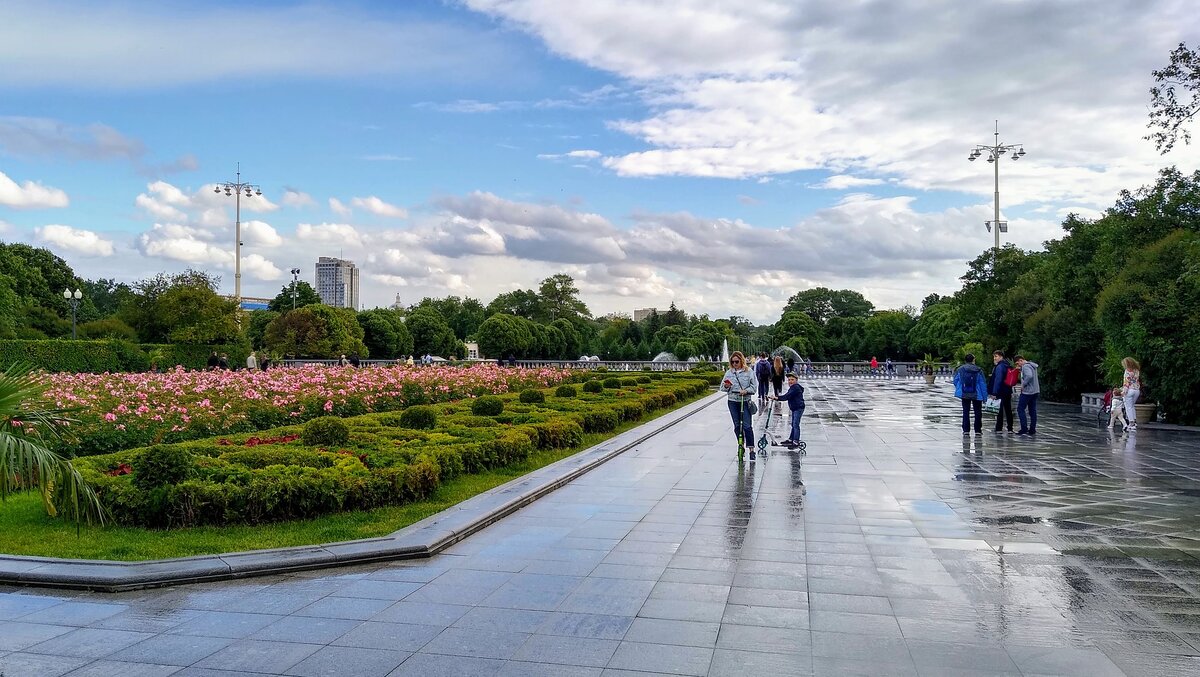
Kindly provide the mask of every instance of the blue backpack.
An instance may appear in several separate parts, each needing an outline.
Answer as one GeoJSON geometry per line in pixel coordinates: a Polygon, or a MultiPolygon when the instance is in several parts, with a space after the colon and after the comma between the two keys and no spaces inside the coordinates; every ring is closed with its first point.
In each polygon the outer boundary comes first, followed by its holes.
{"type": "Polygon", "coordinates": [[[979,371],[975,370],[964,371],[961,385],[962,387],[962,393],[964,398],[974,398],[977,394],[978,379],[979,371]]]}

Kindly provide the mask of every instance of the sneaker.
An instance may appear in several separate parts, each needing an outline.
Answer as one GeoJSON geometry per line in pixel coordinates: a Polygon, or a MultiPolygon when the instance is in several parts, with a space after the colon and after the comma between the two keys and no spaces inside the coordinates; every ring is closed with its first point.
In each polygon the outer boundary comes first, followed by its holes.
{"type": "Polygon", "coordinates": [[[756,454],[755,450],[751,449],[749,456],[749,460],[752,462],[756,460],[756,454]]]}
{"type": "Polygon", "coordinates": [[[1132,423],[1127,426],[1126,430],[1132,431],[1136,431],[1137,427],[1136,423],[1132,423]]]}
{"type": "Polygon", "coordinates": [[[980,430],[975,431],[975,433],[976,436],[982,436],[983,434],[984,433],[980,430]]]}
{"type": "Polygon", "coordinates": [[[1025,430],[1018,430],[1015,435],[1029,435],[1030,433],[1029,431],[1025,430]]]}

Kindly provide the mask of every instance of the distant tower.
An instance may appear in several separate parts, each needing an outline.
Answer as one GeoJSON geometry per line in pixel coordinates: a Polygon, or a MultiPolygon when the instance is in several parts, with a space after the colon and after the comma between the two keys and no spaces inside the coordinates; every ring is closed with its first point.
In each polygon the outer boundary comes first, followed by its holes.
{"type": "Polygon", "coordinates": [[[357,310],[359,306],[359,270],[352,261],[331,257],[321,256],[316,263],[316,289],[323,303],[333,307],[343,307],[357,310]]]}

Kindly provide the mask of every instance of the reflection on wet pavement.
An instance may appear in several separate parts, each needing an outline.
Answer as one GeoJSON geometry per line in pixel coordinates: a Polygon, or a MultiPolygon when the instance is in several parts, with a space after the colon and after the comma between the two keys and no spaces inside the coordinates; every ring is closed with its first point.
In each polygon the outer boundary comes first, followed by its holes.
{"type": "MultiPolygon", "coordinates": [[[[110,595],[8,588],[0,592],[0,671],[7,677],[30,675],[234,675],[242,672],[301,675],[618,675],[666,673],[692,675],[1200,675],[1200,434],[1154,430],[1114,436],[1071,408],[1043,405],[1035,440],[1008,435],[960,436],[958,406],[945,384],[824,380],[806,384],[809,406],[802,428],[808,455],[778,447],[739,468],[728,414],[720,402],[431,560],[110,595]]],[[[785,438],[778,415],[771,430],[785,438]]]]}

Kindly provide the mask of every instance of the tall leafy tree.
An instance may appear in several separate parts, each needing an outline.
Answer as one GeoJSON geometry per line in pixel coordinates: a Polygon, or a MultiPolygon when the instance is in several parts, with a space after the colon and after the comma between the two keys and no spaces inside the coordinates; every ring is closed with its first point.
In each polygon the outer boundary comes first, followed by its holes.
{"type": "Polygon", "coordinates": [[[587,306],[579,297],[579,290],[571,276],[564,274],[557,274],[543,280],[540,285],[538,293],[541,303],[541,312],[550,321],[558,319],[573,317],[591,317],[587,306]]]}
{"type": "Polygon", "coordinates": [[[383,359],[394,359],[402,355],[411,354],[413,349],[413,339],[400,312],[390,309],[375,309],[358,312],[357,320],[363,331],[363,341],[367,347],[371,357],[383,359]]]}
{"type": "Polygon", "coordinates": [[[488,317],[497,313],[509,314],[531,320],[537,321],[545,317],[541,297],[535,292],[531,290],[517,290],[498,295],[486,308],[486,313],[488,317]]]}
{"type": "Polygon", "coordinates": [[[409,313],[406,318],[405,323],[413,339],[413,352],[418,355],[429,354],[448,358],[452,356],[462,357],[465,353],[462,342],[458,340],[453,331],[438,312],[429,308],[422,308],[409,313]]]}
{"type": "Polygon", "coordinates": [[[1200,50],[1190,49],[1182,42],[1169,54],[1169,64],[1165,67],[1152,72],[1156,84],[1150,90],[1151,100],[1148,127],[1153,131],[1145,138],[1154,142],[1156,149],[1164,154],[1170,151],[1179,139],[1186,144],[1190,142],[1190,133],[1186,127],[1200,111],[1200,50]]]}
{"type": "Polygon", "coordinates": [[[874,305],[858,292],[850,290],[834,290],[823,287],[800,291],[791,296],[784,310],[803,312],[820,324],[824,324],[834,317],[850,317],[867,318],[874,309],[874,305]]]}
{"type": "Polygon", "coordinates": [[[284,313],[303,306],[322,303],[320,297],[316,290],[306,281],[297,281],[294,286],[295,295],[293,298],[293,284],[289,283],[283,286],[281,290],[268,304],[268,310],[278,313],[284,313]]]}

